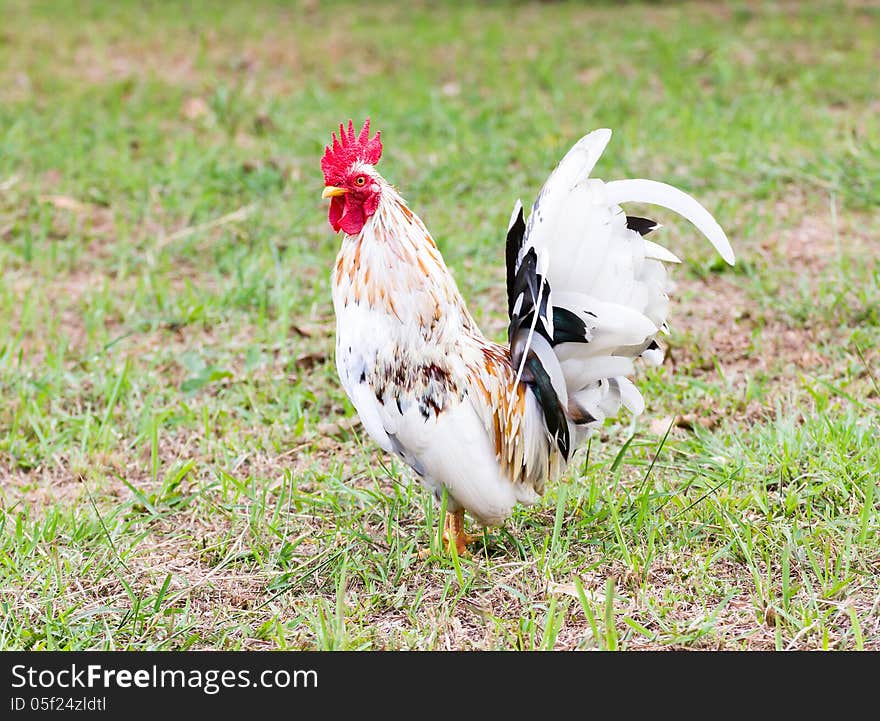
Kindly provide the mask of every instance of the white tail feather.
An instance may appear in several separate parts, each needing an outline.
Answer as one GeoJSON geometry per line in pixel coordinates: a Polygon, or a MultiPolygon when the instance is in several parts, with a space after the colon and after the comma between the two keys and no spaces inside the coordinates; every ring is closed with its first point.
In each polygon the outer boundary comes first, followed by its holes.
{"type": "MultiPolygon", "coordinates": [[[[659,333],[667,332],[668,290],[670,286],[663,263],[681,263],[671,251],[641,236],[619,205],[636,201],[667,207],[693,223],[709,240],[727,263],[734,264],[734,253],[723,230],[708,211],[691,196],[667,184],[641,179],[606,182],[588,178],[610,139],[611,131],[603,128],[586,135],[573,146],[546,181],[528,217],[520,257],[533,248],[539,260],[538,266],[551,294],[549,305],[569,311],[584,323],[584,342],[558,342],[552,346],[535,333],[533,319],[526,345],[533,344],[561,401],[565,398],[575,442],[582,441],[592,424],[616,414],[622,405],[636,416],[644,411],[644,400],[636,387],[627,377],[634,372],[634,360],[640,357],[653,366],[662,362],[663,351],[654,340],[659,333]]],[[[516,220],[520,205],[516,205],[510,224],[516,220]]]]}
{"type": "Polygon", "coordinates": [[[644,239],[645,251],[645,258],[650,259],[679,264],[682,262],[678,257],[667,249],[649,240],[644,239]]]}
{"type": "Polygon", "coordinates": [[[701,204],[688,194],[668,184],[644,179],[631,179],[607,182],[605,186],[609,203],[618,204],[630,202],[641,202],[661,206],[680,214],[691,222],[705,235],[728,264],[733,265],[735,261],[734,252],[723,230],[714,218],[701,204]]]}
{"type": "Polygon", "coordinates": [[[628,410],[635,415],[639,415],[643,412],[645,407],[643,397],[634,384],[627,378],[619,375],[616,379],[618,383],[621,401],[628,410]]]}
{"type": "Polygon", "coordinates": [[[633,359],[623,357],[605,355],[586,359],[573,358],[562,361],[561,368],[568,386],[574,392],[581,390],[597,380],[614,376],[631,374],[633,370],[633,359]]]}

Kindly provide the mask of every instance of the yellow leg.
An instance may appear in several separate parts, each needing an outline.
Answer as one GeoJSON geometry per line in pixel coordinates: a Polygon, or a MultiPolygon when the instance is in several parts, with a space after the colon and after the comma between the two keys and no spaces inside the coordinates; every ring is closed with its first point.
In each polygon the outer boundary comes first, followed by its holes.
{"type": "Polygon", "coordinates": [[[464,510],[462,509],[451,513],[447,512],[445,519],[445,524],[443,536],[443,541],[450,550],[454,542],[458,555],[467,555],[467,546],[479,540],[483,537],[479,535],[472,535],[465,532],[464,525],[464,510]]]}

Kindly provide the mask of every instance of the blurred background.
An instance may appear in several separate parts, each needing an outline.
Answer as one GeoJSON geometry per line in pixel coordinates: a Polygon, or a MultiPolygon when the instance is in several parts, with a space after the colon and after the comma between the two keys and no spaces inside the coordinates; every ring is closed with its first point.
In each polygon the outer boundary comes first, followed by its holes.
{"type": "Polygon", "coordinates": [[[606,578],[618,578],[611,603],[636,625],[618,624],[622,647],[877,645],[878,197],[880,197],[880,9],[875,2],[590,3],[0,2],[0,540],[9,559],[0,574],[16,611],[6,617],[0,641],[7,647],[594,647],[611,645],[612,629],[561,616],[551,588],[560,588],[567,612],[605,598],[606,578]],[[514,519],[493,543],[521,563],[515,595],[492,590],[501,582],[468,570],[413,565],[416,545],[429,543],[433,510],[428,499],[399,482],[401,468],[362,439],[335,376],[329,274],[340,241],[327,224],[319,161],[331,130],[369,116],[385,143],[381,169],[431,229],[477,320],[495,338],[504,337],[503,229],[517,197],[529,204],[552,167],[579,137],[598,126],[615,130],[595,173],[602,178],[646,177],[679,185],[710,208],[733,242],[739,263],[727,270],[686,222],[655,210],[644,211],[665,223],[662,242],[688,261],[675,275],[678,285],[669,360],[641,379],[649,409],[623,466],[614,463],[629,420],[608,427],[589,462],[571,471],[582,488],[514,519]],[[643,499],[646,511],[623,525],[618,536],[604,537],[617,504],[643,499]],[[669,468],[656,468],[656,488],[639,486],[670,422],[669,468]],[[809,555],[848,550],[839,572],[821,579],[809,555]],[[665,568],[689,567],[691,581],[654,578],[659,546],[665,548],[665,568]],[[848,604],[835,616],[816,600],[825,590],[848,604]],[[775,568],[795,578],[777,603],[775,568]],[[448,590],[457,583],[478,607],[461,607],[448,590]]]}

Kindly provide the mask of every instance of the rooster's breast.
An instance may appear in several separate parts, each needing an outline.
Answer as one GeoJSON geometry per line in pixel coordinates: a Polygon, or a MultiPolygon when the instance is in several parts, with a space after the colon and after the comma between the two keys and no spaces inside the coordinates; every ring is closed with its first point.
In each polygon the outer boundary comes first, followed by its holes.
{"type": "Polygon", "coordinates": [[[439,498],[445,489],[449,494],[449,510],[465,509],[481,523],[495,525],[508,517],[515,502],[533,502],[536,498],[533,489],[511,479],[508,467],[500,462],[492,423],[487,427],[487,411],[480,387],[475,385],[460,344],[426,340],[421,332],[413,332],[398,318],[362,303],[337,304],[336,364],[341,381],[370,437],[387,452],[397,455],[415,471],[423,484],[439,498]]]}

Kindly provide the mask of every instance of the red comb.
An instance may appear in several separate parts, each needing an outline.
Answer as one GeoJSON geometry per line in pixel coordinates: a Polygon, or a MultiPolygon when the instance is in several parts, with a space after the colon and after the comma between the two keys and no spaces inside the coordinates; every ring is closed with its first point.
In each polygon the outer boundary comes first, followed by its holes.
{"type": "Polygon", "coordinates": [[[373,138],[369,138],[370,120],[367,118],[360,132],[356,137],[352,120],[349,120],[347,131],[342,123],[339,127],[339,138],[332,134],[332,145],[328,145],[322,158],[321,165],[325,178],[325,185],[333,185],[341,182],[345,174],[354,162],[361,161],[374,165],[379,161],[382,151],[379,131],[373,138]]]}

